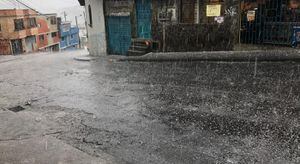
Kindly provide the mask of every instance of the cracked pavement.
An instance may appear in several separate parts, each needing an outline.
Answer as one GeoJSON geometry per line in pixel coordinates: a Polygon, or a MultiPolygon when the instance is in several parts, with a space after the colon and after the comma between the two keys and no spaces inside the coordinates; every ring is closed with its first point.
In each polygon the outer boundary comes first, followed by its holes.
{"type": "Polygon", "coordinates": [[[4,110],[0,112],[0,151],[5,152],[1,143],[6,142],[17,142],[39,138],[51,137],[50,141],[62,143],[71,148],[91,158],[96,158],[109,163],[230,163],[300,163],[300,147],[299,116],[300,110],[299,95],[300,77],[300,63],[284,62],[266,63],[236,62],[119,62],[108,57],[100,57],[89,62],[73,60],[84,55],[88,52],[82,51],[72,51],[60,53],[27,55],[15,60],[4,59],[0,66],[0,108],[4,110]],[[20,105],[24,106],[26,110],[16,113],[5,110],[20,105]]]}

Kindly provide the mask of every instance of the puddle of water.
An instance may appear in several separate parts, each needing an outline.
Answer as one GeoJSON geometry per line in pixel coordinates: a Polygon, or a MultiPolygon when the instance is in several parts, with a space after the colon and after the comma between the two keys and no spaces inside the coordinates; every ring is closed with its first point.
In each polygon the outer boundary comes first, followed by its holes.
{"type": "Polygon", "coordinates": [[[25,110],[25,108],[21,106],[18,106],[10,108],[7,109],[13,112],[17,112],[15,113],[25,110]]]}

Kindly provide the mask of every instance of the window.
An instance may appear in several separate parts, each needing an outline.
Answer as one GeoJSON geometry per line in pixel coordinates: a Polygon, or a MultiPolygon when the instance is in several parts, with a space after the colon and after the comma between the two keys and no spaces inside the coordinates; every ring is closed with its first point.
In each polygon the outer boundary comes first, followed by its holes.
{"type": "Polygon", "coordinates": [[[73,35],[71,35],[71,39],[74,39],[75,36],[73,35]]]}
{"type": "Polygon", "coordinates": [[[57,37],[57,32],[52,32],[51,34],[52,38],[57,37]]]}
{"type": "Polygon", "coordinates": [[[50,22],[52,26],[53,25],[57,24],[57,18],[55,16],[51,16],[50,18],[50,22]]]}
{"type": "Polygon", "coordinates": [[[19,31],[24,29],[24,20],[22,19],[15,19],[14,22],[15,27],[15,31],[19,31]]]}
{"type": "Polygon", "coordinates": [[[44,35],[39,35],[39,38],[40,42],[44,42],[44,35]]]}
{"type": "Polygon", "coordinates": [[[28,24],[28,27],[31,28],[37,27],[36,19],[34,18],[29,18],[28,22],[29,20],[28,24]]]}
{"type": "Polygon", "coordinates": [[[181,21],[179,22],[184,23],[194,23],[195,21],[195,0],[182,0],[181,3],[181,13],[180,18],[181,16],[181,21]]]}
{"type": "Polygon", "coordinates": [[[92,27],[93,23],[92,16],[92,12],[90,4],[88,7],[89,17],[89,26],[92,27]]]}

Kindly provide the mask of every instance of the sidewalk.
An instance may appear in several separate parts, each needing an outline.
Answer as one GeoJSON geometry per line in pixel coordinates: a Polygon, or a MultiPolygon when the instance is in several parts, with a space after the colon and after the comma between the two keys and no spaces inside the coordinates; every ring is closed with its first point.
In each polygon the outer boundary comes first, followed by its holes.
{"type": "Polygon", "coordinates": [[[257,61],[291,61],[300,62],[300,50],[267,50],[269,51],[261,50],[257,51],[223,51],[201,52],[179,52],[157,53],[150,53],[143,56],[130,56],[126,58],[120,58],[119,61],[140,61],[144,62],[165,61],[238,61],[242,62],[257,61]]]}
{"type": "Polygon", "coordinates": [[[115,163],[114,160],[105,156],[105,154],[103,158],[99,158],[93,157],[53,137],[57,133],[61,133],[56,131],[55,131],[38,119],[38,117],[29,113],[21,113],[23,112],[16,113],[9,111],[4,111],[0,109],[0,134],[2,134],[0,137],[0,159],[1,163],[8,164],[110,164],[115,163]]]}

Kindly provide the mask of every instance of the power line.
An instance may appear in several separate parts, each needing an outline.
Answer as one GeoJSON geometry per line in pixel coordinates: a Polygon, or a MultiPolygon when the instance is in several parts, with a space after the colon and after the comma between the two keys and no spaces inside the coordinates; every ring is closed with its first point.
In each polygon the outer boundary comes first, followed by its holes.
{"type": "Polygon", "coordinates": [[[37,13],[42,15],[42,13],[41,13],[35,9],[22,2],[19,0],[14,0],[21,4],[30,9],[37,12],[37,13]]]}
{"type": "MultiPolygon", "coordinates": [[[[7,0],[5,1],[9,3],[16,8],[17,6],[15,2],[16,1],[9,0],[7,0]]],[[[6,4],[7,4],[7,3],[6,2],[6,4]]]]}

